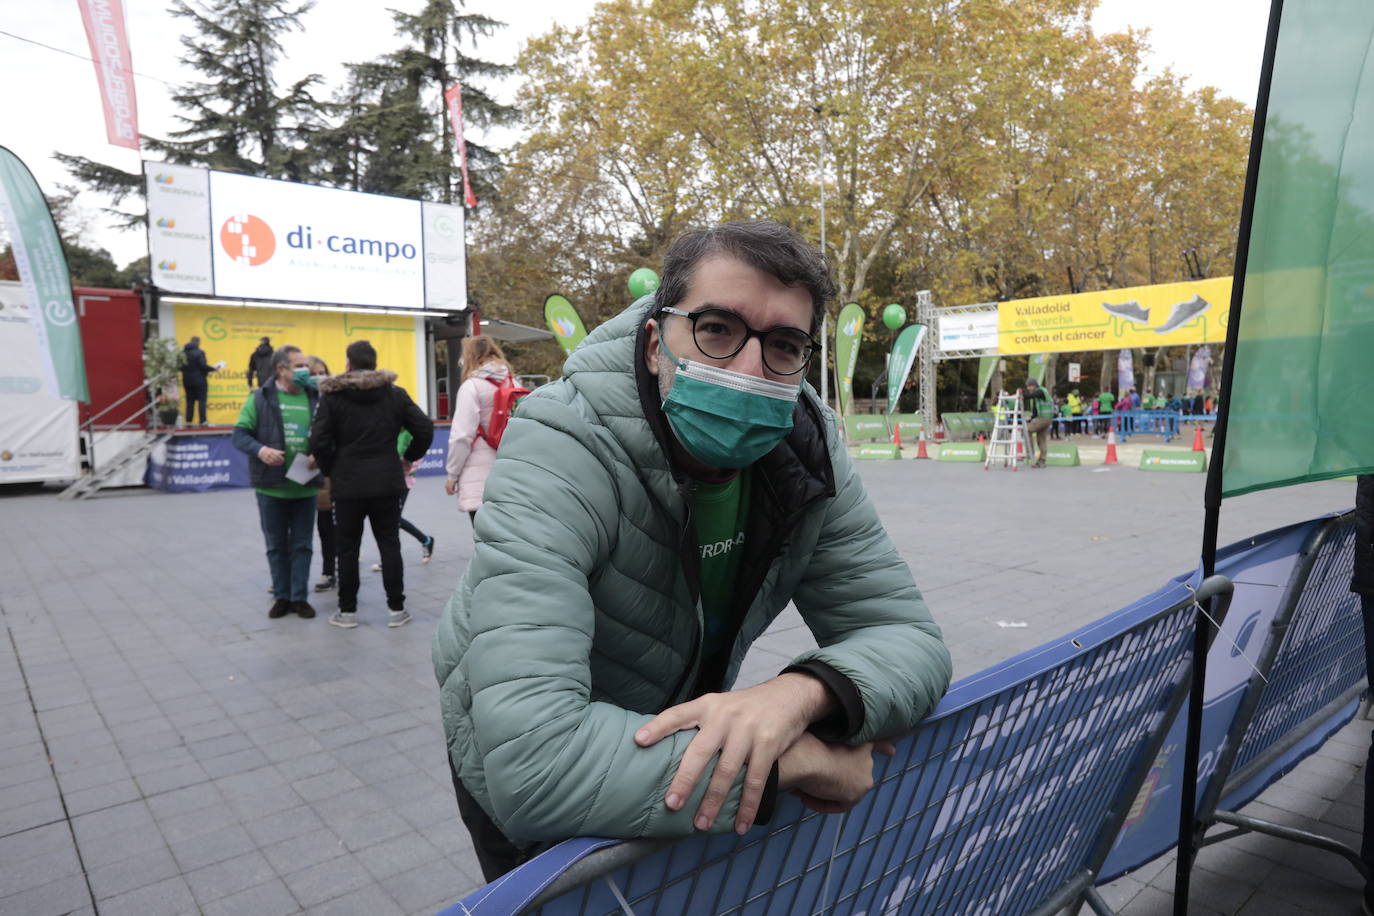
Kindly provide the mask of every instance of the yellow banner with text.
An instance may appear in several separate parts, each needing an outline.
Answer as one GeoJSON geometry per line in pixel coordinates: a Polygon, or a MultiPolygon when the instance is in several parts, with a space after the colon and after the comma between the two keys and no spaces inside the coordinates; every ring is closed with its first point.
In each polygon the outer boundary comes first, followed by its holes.
{"type": "Polygon", "coordinates": [[[1144,286],[1007,301],[998,305],[999,351],[1003,354],[1030,354],[1213,343],[1225,341],[1233,278],[1223,277],[1206,280],[1144,286]]]}
{"type": "MultiPolygon", "coordinates": [[[[191,336],[197,336],[211,366],[223,360],[226,366],[210,375],[208,386],[208,414],[211,425],[233,425],[250,390],[247,381],[249,362],[262,337],[269,337],[273,348],[289,344],[324,360],[331,373],[338,374],[345,370],[345,347],[357,340],[369,340],[378,353],[378,368],[396,372],[398,383],[416,397],[416,318],[404,315],[177,304],[163,300],[163,315],[170,311],[177,341],[184,345],[191,336]]],[[[183,394],[182,412],[186,412],[183,394]]]]}

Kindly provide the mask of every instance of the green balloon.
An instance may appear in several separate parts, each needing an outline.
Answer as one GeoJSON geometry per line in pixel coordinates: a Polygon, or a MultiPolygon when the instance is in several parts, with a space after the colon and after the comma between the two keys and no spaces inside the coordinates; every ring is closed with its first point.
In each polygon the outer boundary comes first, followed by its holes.
{"type": "Polygon", "coordinates": [[[630,293],[637,299],[654,292],[658,288],[660,281],[658,276],[651,268],[639,268],[630,275],[628,285],[630,293]]]}
{"type": "Polygon", "coordinates": [[[882,319],[884,323],[889,329],[896,330],[902,327],[906,321],[906,312],[902,306],[894,303],[886,306],[883,311],[882,315],[882,319]]]}

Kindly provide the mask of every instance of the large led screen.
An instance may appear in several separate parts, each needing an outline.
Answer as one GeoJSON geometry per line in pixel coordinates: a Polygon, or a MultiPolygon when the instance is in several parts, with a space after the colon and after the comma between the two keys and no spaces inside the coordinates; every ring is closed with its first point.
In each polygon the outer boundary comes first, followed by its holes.
{"type": "Polygon", "coordinates": [[[155,284],[172,292],[212,294],[219,297],[462,311],[466,306],[462,208],[159,163],[145,163],[150,213],[149,235],[155,284]]]}

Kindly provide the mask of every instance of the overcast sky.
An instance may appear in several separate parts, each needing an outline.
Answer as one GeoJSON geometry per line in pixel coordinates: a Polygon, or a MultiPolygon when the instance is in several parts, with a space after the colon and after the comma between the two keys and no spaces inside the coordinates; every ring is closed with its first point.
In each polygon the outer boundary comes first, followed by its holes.
{"type": "MultiPolygon", "coordinates": [[[[46,192],[69,179],[64,169],[49,157],[54,150],[88,156],[132,172],[140,169],[137,153],[108,145],[92,63],[60,51],[86,57],[88,50],[77,6],[71,3],[0,0],[0,42],[0,79],[6,104],[0,110],[0,142],[27,162],[46,192]],[[12,35],[61,49],[53,51],[16,38],[12,35]]],[[[1210,85],[1253,106],[1270,0],[1102,0],[1093,21],[1099,34],[1131,27],[1151,29],[1151,70],[1170,68],[1186,77],[1191,88],[1210,85]]],[[[418,9],[421,1],[319,0],[305,20],[305,31],[288,37],[279,77],[282,84],[315,71],[331,86],[341,82],[343,62],[369,59],[398,45],[387,8],[418,9]]],[[[124,0],[134,64],[141,131],[156,136],[176,127],[169,86],[196,77],[178,63],[183,22],[166,15],[166,0],[124,0]]],[[[511,63],[523,42],[555,23],[575,24],[587,18],[596,0],[470,0],[466,9],[507,21],[510,26],[482,44],[480,56],[511,63]]],[[[146,253],[143,233],[103,231],[97,214],[93,234],[121,265],[146,253]]],[[[514,83],[500,88],[507,99],[514,94],[514,83]]]]}

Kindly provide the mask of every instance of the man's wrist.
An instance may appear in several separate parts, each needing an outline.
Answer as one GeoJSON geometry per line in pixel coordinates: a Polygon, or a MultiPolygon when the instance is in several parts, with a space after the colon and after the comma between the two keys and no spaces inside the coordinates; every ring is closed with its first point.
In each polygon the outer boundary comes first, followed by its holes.
{"type": "Polygon", "coordinates": [[[834,707],[834,699],[826,685],[819,679],[807,673],[794,671],[783,673],[777,676],[777,680],[786,680],[798,699],[798,707],[805,724],[809,725],[826,717],[834,707]]]}

